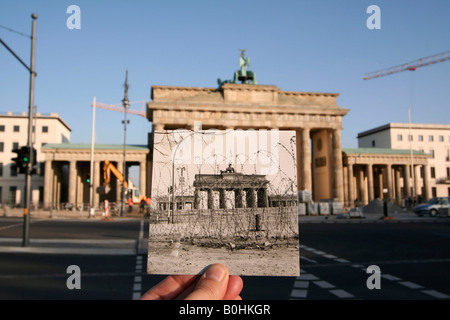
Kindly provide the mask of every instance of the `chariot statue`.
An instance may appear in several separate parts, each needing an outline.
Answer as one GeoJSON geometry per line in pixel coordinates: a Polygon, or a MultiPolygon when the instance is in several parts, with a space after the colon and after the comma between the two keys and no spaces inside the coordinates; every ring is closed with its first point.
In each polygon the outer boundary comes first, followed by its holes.
{"type": "Polygon", "coordinates": [[[235,72],[233,80],[228,80],[222,81],[219,77],[218,82],[219,86],[223,85],[225,83],[233,83],[237,84],[239,80],[242,84],[257,84],[255,73],[252,71],[248,70],[248,67],[250,67],[250,59],[249,57],[245,57],[245,53],[246,49],[239,49],[241,53],[239,58],[240,64],[240,69],[235,72]]]}

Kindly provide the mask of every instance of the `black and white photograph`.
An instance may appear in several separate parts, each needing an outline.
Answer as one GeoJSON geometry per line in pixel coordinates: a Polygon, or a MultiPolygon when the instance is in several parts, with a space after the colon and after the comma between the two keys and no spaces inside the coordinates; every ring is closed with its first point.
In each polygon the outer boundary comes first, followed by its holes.
{"type": "Polygon", "coordinates": [[[149,226],[148,272],[156,274],[198,274],[204,266],[217,261],[227,265],[233,274],[277,276],[295,276],[299,274],[298,228],[295,131],[261,130],[180,130],[155,132],[152,191],[152,203],[149,226]]]}

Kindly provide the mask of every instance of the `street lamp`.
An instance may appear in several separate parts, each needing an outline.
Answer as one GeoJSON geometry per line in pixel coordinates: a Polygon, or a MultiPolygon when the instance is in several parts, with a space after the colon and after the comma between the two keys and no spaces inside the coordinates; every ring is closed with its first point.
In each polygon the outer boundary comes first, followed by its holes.
{"type": "Polygon", "coordinates": [[[124,177],[121,188],[121,199],[120,216],[123,216],[125,211],[124,209],[125,205],[124,201],[125,199],[125,182],[128,179],[126,171],[126,139],[127,125],[129,122],[129,120],[127,120],[127,109],[129,108],[130,104],[128,98],[128,82],[127,80],[128,76],[128,72],[126,69],[126,77],[124,86],[125,88],[124,99],[122,100],[124,109],[124,119],[122,122],[124,125],[124,132],[123,155],[123,175],[124,177]]]}

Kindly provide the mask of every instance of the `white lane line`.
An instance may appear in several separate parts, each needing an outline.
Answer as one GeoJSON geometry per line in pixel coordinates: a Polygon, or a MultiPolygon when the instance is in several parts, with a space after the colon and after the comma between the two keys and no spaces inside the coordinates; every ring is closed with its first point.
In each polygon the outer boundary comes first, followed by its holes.
{"type": "Polygon", "coordinates": [[[335,258],[337,259],[333,259],[336,261],[342,263],[348,263],[351,261],[341,258],[335,258]]]}
{"type": "Polygon", "coordinates": [[[450,296],[440,292],[433,290],[422,290],[422,292],[435,298],[440,299],[450,299],[450,296]]]}
{"type": "Polygon", "coordinates": [[[355,297],[351,294],[343,290],[339,289],[335,289],[333,290],[329,290],[329,292],[335,295],[340,298],[351,298],[355,297]]]}
{"type": "Polygon", "coordinates": [[[317,263],[318,262],[314,260],[306,257],[304,256],[300,256],[300,258],[309,262],[313,263],[317,263]]]}
{"type": "Polygon", "coordinates": [[[309,287],[309,281],[304,281],[296,280],[293,287],[297,289],[305,289],[309,287]]]}
{"type": "Polygon", "coordinates": [[[336,259],[337,257],[333,255],[329,254],[326,254],[324,255],[323,256],[330,259],[336,259]]]}
{"type": "Polygon", "coordinates": [[[328,289],[335,288],[335,286],[330,283],[326,281],[314,281],[313,283],[320,287],[324,289],[328,289]]]}
{"type": "Polygon", "coordinates": [[[397,283],[404,285],[402,286],[404,286],[408,287],[412,289],[419,289],[424,287],[420,285],[409,281],[401,281],[397,283]]]}
{"type": "Polygon", "coordinates": [[[386,279],[389,280],[394,281],[398,281],[402,280],[402,279],[395,276],[393,276],[389,274],[381,274],[381,277],[386,279]]]}
{"type": "MultiPolygon", "coordinates": [[[[136,275],[135,274],[133,286],[132,300],[139,300],[142,294],[142,286],[141,284],[142,280],[142,276],[136,275]]],[[[142,260],[142,256],[138,255],[136,258],[136,265],[135,270],[137,275],[138,274],[142,273],[142,267],[143,269],[142,260]]]]}
{"type": "Polygon", "coordinates": [[[293,289],[291,293],[291,299],[293,299],[306,298],[307,296],[308,290],[304,289],[293,289]]]}
{"type": "Polygon", "coordinates": [[[302,274],[304,275],[299,275],[301,276],[297,278],[300,280],[309,280],[307,281],[314,280],[319,280],[319,278],[311,274],[302,274]]]}

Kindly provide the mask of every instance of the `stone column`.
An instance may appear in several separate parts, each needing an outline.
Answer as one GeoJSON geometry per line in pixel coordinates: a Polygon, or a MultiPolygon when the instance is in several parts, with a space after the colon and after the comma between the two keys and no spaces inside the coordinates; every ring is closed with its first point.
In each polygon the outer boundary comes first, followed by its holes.
{"type": "Polygon", "coordinates": [[[240,188],[234,190],[235,196],[235,208],[243,208],[244,206],[244,199],[243,190],[240,188]]]}
{"type": "Polygon", "coordinates": [[[367,172],[368,186],[368,200],[369,202],[373,200],[374,200],[374,191],[373,172],[373,166],[372,164],[368,164],[366,168],[367,172]]]}
{"type": "Polygon", "coordinates": [[[418,165],[414,165],[414,178],[415,194],[416,200],[419,194],[420,196],[421,192],[421,189],[419,180],[420,176],[420,166],[418,165]]]}
{"type": "Polygon", "coordinates": [[[194,192],[194,209],[199,209],[200,206],[199,205],[200,203],[199,190],[197,187],[194,192]]]}
{"type": "Polygon", "coordinates": [[[341,137],[341,133],[340,129],[334,129],[333,132],[333,148],[334,170],[334,197],[338,199],[338,201],[342,203],[344,201],[343,178],[343,170],[342,172],[343,166],[342,158],[341,137]]]}
{"type": "Polygon", "coordinates": [[[355,198],[354,197],[354,185],[353,168],[353,164],[349,164],[348,167],[348,198],[350,206],[353,206],[355,198]]]}
{"type": "Polygon", "coordinates": [[[409,168],[411,167],[407,165],[404,165],[403,168],[403,183],[405,190],[405,197],[407,198],[411,196],[410,176],[409,168]]]}
{"type": "Polygon", "coordinates": [[[359,199],[363,205],[366,205],[367,203],[367,199],[366,194],[367,196],[365,179],[364,175],[364,171],[363,167],[361,167],[357,170],[359,170],[359,195],[360,199],[359,199]]]}
{"type": "Polygon", "coordinates": [[[302,149],[301,160],[302,178],[303,180],[302,185],[302,189],[312,191],[312,182],[311,163],[310,132],[310,128],[304,128],[301,132],[301,151],[302,149]]]}
{"type": "Polygon", "coordinates": [[[75,207],[76,203],[76,198],[77,174],[77,170],[76,166],[77,162],[75,160],[71,160],[69,163],[69,175],[68,198],[68,202],[73,204],[75,207]]]}
{"type": "Polygon", "coordinates": [[[389,200],[392,200],[393,198],[392,178],[392,166],[389,164],[387,164],[386,167],[386,179],[388,191],[388,196],[389,200]]]}
{"type": "Polygon", "coordinates": [[[431,197],[430,178],[430,169],[429,165],[424,165],[424,180],[423,178],[425,194],[423,195],[425,201],[429,200],[431,197]]]}
{"type": "Polygon", "coordinates": [[[208,189],[207,194],[207,205],[208,209],[214,209],[214,196],[213,191],[212,189],[208,189]]]}
{"type": "Polygon", "coordinates": [[[384,185],[384,173],[381,171],[384,170],[380,167],[378,167],[378,176],[379,194],[378,196],[382,201],[384,197],[384,191],[383,193],[384,185]]]}
{"type": "Polygon", "coordinates": [[[226,209],[226,193],[224,188],[220,188],[219,191],[219,208],[222,209],[226,209]]]}
{"type": "Polygon", "coordinates": [[[141,161],[140,164],[140,172],[139,187],[140,195],[142,196],[146,196],[146,175],[146,161],[141,161]]]}
{"type": "Polygon", "coordinates": [[[402,197],[400,182],[400,168],[396,167],[395,169],[394,167],[395,177],[395,193],[396,203],[397,205],[401,205],[402,197]]]}
{"type": "Polygon", "coordinates": [[[44,182],[44,207],[48,207],[51,206],[52,202],[53,185],[52,183],[53,177],[52,160],[47,160],[45,161],[44,182]]]}

